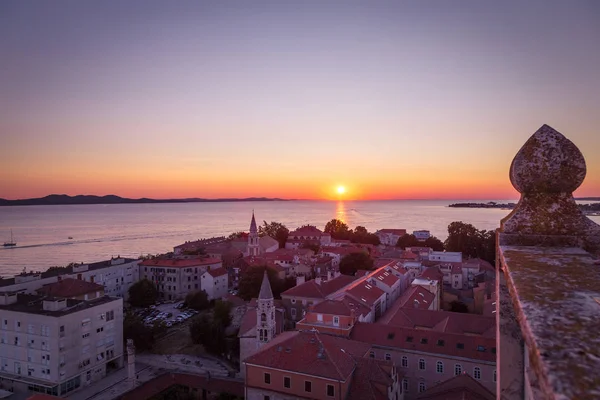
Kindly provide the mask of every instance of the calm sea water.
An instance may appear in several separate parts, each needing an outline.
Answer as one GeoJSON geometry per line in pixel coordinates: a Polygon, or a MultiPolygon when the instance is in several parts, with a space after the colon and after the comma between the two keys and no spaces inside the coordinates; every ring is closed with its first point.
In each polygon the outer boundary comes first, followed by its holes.
{"type": "MultiPolygon", "coordinates": [[[[454,201],[412,200],[396,201],[330,202],[311,201],[159,204],[41,206],[13,207],[0,207],[0,242],[8,240],[11,228],[18,244],[17,248],[0,248],[0,276],[13,275],[23,270],[42,270],[55,265],[65,265],[71,262],[91,262],[104,260],[117,255],[132,257],[169,251],[175,246],[185,241],[214,236],[227,235],[235,231],[248,230],[253,208],[259,224],[264,220],[282,222],[291,229],[306,224],[313,224],[322,229],[327,222],[333,218],[343,219],[351,228],[361,225],[372,231],[382,228],[404,228],[408,230],[427,229],[443,241],[447,235],[447,227],[450,222],[459,220],[470,223],[481,229],[495,229],[508,211],[496,209],[463,209],[446,207],[454,201]]],[[[599,224],[600,217],[593,217],[599,224]]]]}

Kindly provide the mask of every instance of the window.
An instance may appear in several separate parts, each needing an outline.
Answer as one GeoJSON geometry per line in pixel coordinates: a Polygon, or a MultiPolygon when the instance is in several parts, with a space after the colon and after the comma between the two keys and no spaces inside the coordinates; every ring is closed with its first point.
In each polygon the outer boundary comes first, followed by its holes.
{"type": "Polygon", "coordinates": [[[404,394],[405,393],[407,393],[409,389],[409,387],[408,378],[407,380],[406,378],[402,380],[402,385],[404,394]]]}
{"type": "Polygon", "coordinates": [[[328,384],[327,387],[327,396],[332,397],[336,396],[335,395],[335,389],[333,385],[328,384]]]}
{"type": "Polygon", "coordinates": [[[474,367],[473,373],[473,377],[478,380],[482,379],[481,378],[481,371],[479,367],[474,367]]]}
{"type": "Polygon", "coordinates": [[[444,371],[444,366],[442,361],[437,361],[436,366],[436,372],[439,373],[443,373],[444,371]]]}
{"type": "Polygon", "coordinates": [[[426,390],[426,386],[424,382],[420,382],[419,385],[419,393],[421,393],[425,391],[426,390]]]}
{"type": "Polygon", "coordinates": [[[407,342],[411,342],[413,341],[413,337],[411,336],[407,336],[406,341],[407,342]]]}
{"type": "Polygon", "coordinates": [[[339,318],[338,316],[334,316],[333,319],[333,323],[335,326],[339,326],[339,318]]]}
{"type": "Polygon", "coordinates": [[[289,377],[284,377],[284,387],[287,388],[291,388],[291,378],[289,377]]]}
{"type": "Polygon", "coordinates": [[[421,344],[426,344],[428,343],[428,339],[426,338],[422,338],[420,341],[421,344]]]}
{"type": "Polygon", "coordinates": [[[374,351],[370,351],[369,356],[371,358],[375,358],[375,353],[374,351]]]}
{"type": "Polygon", "coordinates": [[[84,333],[82,336],[82,339],[85,339],[89,337],[90,335],[89,331],[88,333],[84,333]]]}
{"type": "Polygon", "coordinates": [[[497,380],[497,372],[495,369],[493,372],[493,381],[496,382],[497,380]]]}
{"type": "Polygon", "coordinates": [[[296,304],[296,299],[291,299],[291,303],[294,304],[296,304]]]}
{"type": "Polygon", "coordinates": [[[99,327],[101,328],[97,328],[97,333],[99,333],[104,331],[104,327],[99,327]]]}
{"type": "Polygon", "coordinates": [[[408,366],[408,358],[407,356],[403,356],[402,358],[401,365],[403,368],[407,368],[408,366]]]}
{"type": "Polygon", "coordinates": [[[263,400],[270,400],[270,396],[266,395],[264,395],[263,398],[263,400]]]}
{"type": "Polygon", "coordinates": [[[305,391],[306,392],[310,392],[308,393],[312,392],[312,382],[310,381],[305,381],[304,387],[305,391]]]}
{"type": "Polygon", "coordinates": [[[266,384],[270,384],[271,382],[271,377],[270,373],[264,373],[264,381],[266,384]]]}
{"type": "Polygon", "coordinates": [[[459,364],[455,364],[455,376],[461,375],[462,373],[462,366],[459,364]]]}
{"type": "Polygon", "coordinates": [[[385,356],[385,360],[390,361],[391,359],[391,355],[390,353],[386,353],[385,356]]]}
{"type": "Polygon", "coordinates": [[[108,311],[106,314],[106,321],[109,321],[114,320],[114,310],[112,311],[108,311]]]}
{"type": "Polygon", "coordinates": [[[484,352],[486,351],[484,350],[486,350],[484,346],[479,345],[478,347],[477,345],[477,351],[484,352]]]}
{"type": "Polygon", "coordinates": [[[296,314],[297,316],[296,310],[295,308],[291,308],[291,317],[295,320],[296,318],[296,314]]]}
{"type": "Polygon", "coordinates": [[[456,349],[464,349],[464,344],[462,343],[457,343],[456,347],[458,348],[456,349]]]}
{"type": "Polygon", "coordinates": [[[426,368],[425,360],[423,359],[419,359],[419,369],[421,370],[425,370],[426,368]]]}
{"type": "Polygon", "coordinates": [[[320,322],[324,321],[323,320],[323,315],[321,314],[317,314],[317,320],[320,322]]]}
{"type": "Polygon", "coordinates": [[[443,339],[439,339],[437,342],[437,345],[440,346],[444,346],[445,343],[443,339]]]}

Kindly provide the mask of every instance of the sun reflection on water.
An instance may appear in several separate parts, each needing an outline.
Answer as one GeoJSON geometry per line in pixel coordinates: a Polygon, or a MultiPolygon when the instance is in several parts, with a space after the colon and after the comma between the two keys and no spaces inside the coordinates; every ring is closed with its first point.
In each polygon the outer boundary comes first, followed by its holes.
{"type": "Polygon", "coordinates": [[[343,201],[338,201],[336,209],[336,219],[337,219],[345,223],[347,223],[347,218],[345,205],[343,201]]]}

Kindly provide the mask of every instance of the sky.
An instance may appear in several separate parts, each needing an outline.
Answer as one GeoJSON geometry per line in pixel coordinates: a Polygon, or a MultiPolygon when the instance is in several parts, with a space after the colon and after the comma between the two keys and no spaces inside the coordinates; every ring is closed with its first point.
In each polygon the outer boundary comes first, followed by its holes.
{"type": "Polygon", "coordinates": [[[259,196],[310,199],[512,199],[518,196],[507,178],[511,160],[530,135],[546,123],[570,138],[586,156],[588,174],[578,196],[600,196],[600,76],[600,3],[596,1],[444,1],[206,1],[54,1],[3,0],[0,7],[0,199],[39,197],[54,193],[163,198],[203,197],[210,198],[259,196]],[[335,191],[341,185],[347,189],[342,196],[335,191]]]}

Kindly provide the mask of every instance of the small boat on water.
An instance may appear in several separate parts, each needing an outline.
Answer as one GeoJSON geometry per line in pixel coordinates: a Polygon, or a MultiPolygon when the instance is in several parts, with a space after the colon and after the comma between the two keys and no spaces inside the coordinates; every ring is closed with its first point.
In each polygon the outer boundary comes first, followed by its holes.
{"type": "Polygon", "coordinates": [[[14,247],[18,244],[14,241],[12,231],[11,229],[10,233],[11,231],[10,237],[10,241],[6,242],[4,242],[3,246],[6,247],[14,247]]]}
{"type": "Polygon", "coordinates": [[[74,238],[71,236],[69,236],[68,239],[71,240],[74,238]]]}

